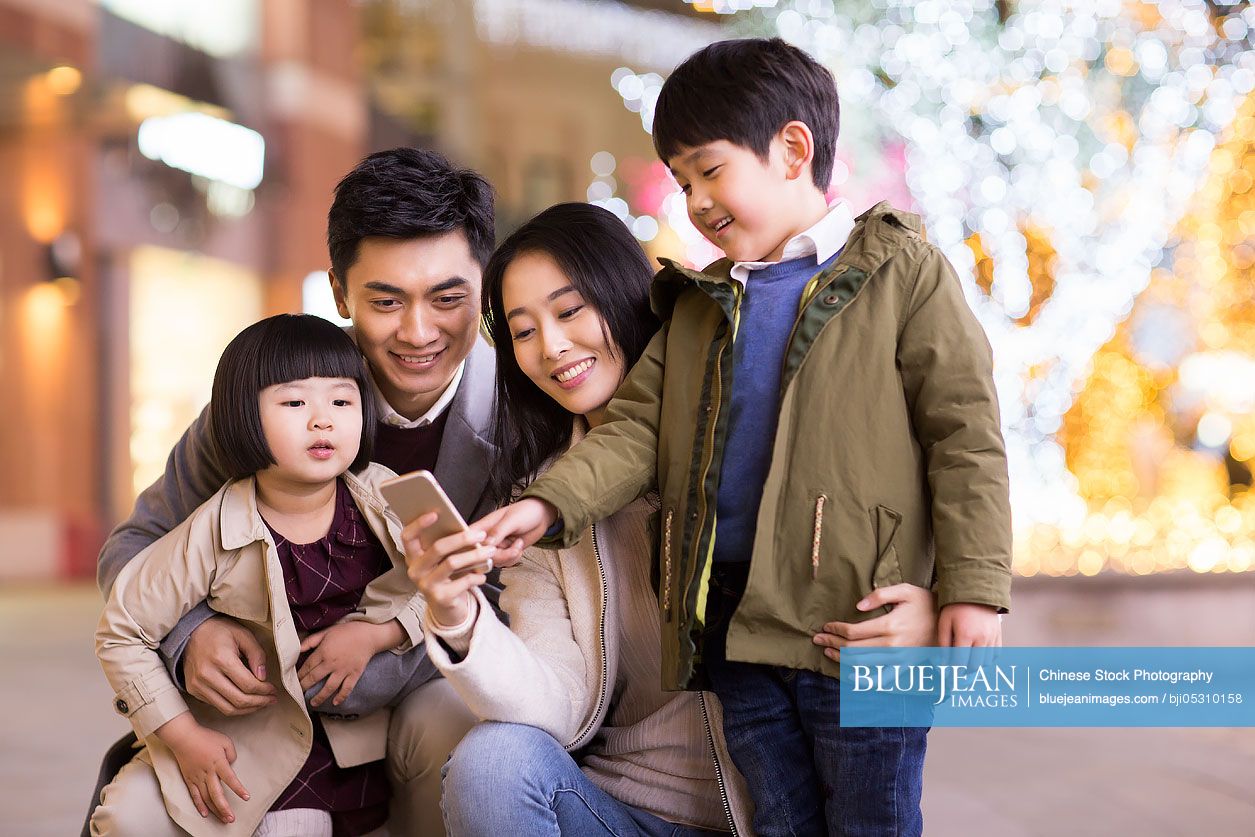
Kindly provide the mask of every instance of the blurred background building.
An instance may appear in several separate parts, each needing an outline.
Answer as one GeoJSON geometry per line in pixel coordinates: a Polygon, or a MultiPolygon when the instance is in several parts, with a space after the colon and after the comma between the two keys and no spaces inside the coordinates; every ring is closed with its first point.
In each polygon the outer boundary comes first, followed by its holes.
{"type": "Polygon", "coordinates": [[[717,37],[720,27],[680,2],[573,3],[562,0],[229,0],[207,4],[185,0],[0,0],[0,270],[0,385],[13,398],[0,423],[0,581],[91,574],[102,535],[128,512],[135,496],[161,472],[170,448],[207,400],[217,354],[239,328],[271,312],[306,309],[335,317],[326,283],[325,215],[334,183],[365,153],[402,144],[434,148],[484,172],[498,189],[500,226],[506,231],[556,201],[585,199],[593,171],[658,175],[648,136],[614,93],[608,78],[624,62],[664,73],[686,54],[717,37]]]}
{"type": "MultiPolygon", "coordinates": [[[[402,144],[434,148],[485,173],[499,191],[499,235],[557,200],[592,200],[620,216],[650,253],[702,263],[719,254],[688,224],[681,197],[651,148],[652,107],[668,71],[698,47],[725,36],[781,35],[832,67],[842,96],[842,129],[831,195],[860,212],[882,199],[922,214],[928,236],[950,259],[991,342],[1012,475],[1017,609],[1005,626],[1009,644],[1252,644],[1255,635],[1255,157],[1255,9],[1245,0],[864,0],[214,0],[0,0],[0,393],[0,644],[7,672],[37,666],[58,697],[38,705],[0,689],[0,717],[18,719],[0,764],[0,802],[24,805],[18,834],[76,830],[96,756],[119,730],[88,646],[99,600],[90,582],[100,541],[163,467],[169,449],[206,402],[217,355],[239,328],[271,312],[305,310],[335,318],[326,283],[325,216],[335,182],[365,153],[402,144]]],[[[1060,738],[988,731],[942,741],[930,764],[932,834],[1247,833],[1255,810],[1245,778],[1255,778],[1255,740],[1247,732],[1060,738]],[[1036,796],[1015,785],[1024,770],[1038,777],[1036,796]]]]}
{"type": "Polygon", "coordinates": [[[1255,443],[1255,308],[1250,301],[1255,211],[1251,206],[1255,14],[1245,2],[1114,0],[1080,5],[1041,0],[876,0],[847,6],[824,0],[222,0],[0,0],[0,221],[0,382],[13,397],[0,434],[0,580],[89,574],[101,537],[161,469],[170,446],[205,402],[218,351],[242,325],[275,310],[311,310],[334,318],[325,277],[324,217],[333,183],[365,152],[405,144],[435,148],[484,172],[499,190],[501,232],[555,201],[587,199],[614,210],[650,251],[700,263],[718,254],[685,219],[683,202],[650,146],[653,102],[669,68],[701,45],[735,34],[782,35],[832,67],[842,93],[843,127],[831,196],[860,211],[883,198],[921,213],[930,237],[949,255],[993,344],[1012,469],[1019,573],[1026,576],[1238,572],[1255,568],[1255,503],[1249,490],[1255,443]]]}

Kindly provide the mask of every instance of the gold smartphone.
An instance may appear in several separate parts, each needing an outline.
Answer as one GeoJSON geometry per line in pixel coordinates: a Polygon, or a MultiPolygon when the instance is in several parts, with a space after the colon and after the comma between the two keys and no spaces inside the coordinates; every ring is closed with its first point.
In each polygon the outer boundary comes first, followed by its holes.
{"type": "MultiPolygon", "coordinates": [[[[437,519],[427,531],[425,539],[429,542],[465,531],[469,528],[434,476],[429,471],[419,470],[380,483],[380,493],[404,526],[424,515],[433,512],[437,513],[437,519]]],[[[463,569],[451,575],[452,580],[473,572],[486,573],[492,569],[491,558],[483,562],[463,569]]]]}

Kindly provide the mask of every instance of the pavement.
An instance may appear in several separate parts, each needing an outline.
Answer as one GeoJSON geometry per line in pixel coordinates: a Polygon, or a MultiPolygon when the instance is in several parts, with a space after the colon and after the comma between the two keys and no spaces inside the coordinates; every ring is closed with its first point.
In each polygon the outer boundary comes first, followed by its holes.
{"type": "MultiPolygon", "coordinates": [[[[1058,835],[1255,835],[1255,729],[938,729],[931,732],[924,784],[925,833],[931,837],[1054,837],[1058,835]]],[[[92,586],[0,588],[0,734],[0,837],[75,836],[80,828],[102,753],[128,726],[110,709],[111,694],[92,652],[92,638],[101,602],[92,586]]],[[[1074,585],[1026,585],[1017,593],[1024,615],[1024,635],[1069,621],[1057,616],[1077,607],[1074,585]]],[[[1230,581],[1197,592],[1189,610],[1219,612],[1245,604],[1234,616],[1249,622],[1255,581],[1230,581]]],[[[1191,635],[1196,644],[1234,644],[1232,629],[1223,638],[1191,635]]],[[[1139,644],[1171,644],[1150,633],[1139,644]]],[[[1091,587],[1092,595],[1110,598],[1115,594],[1091,587]]],[[[1135,593],[1128,612],[1138,613],[1135,593]]],[[[1008,640],[1015,638],[1008,619],[1008,640]]]]}

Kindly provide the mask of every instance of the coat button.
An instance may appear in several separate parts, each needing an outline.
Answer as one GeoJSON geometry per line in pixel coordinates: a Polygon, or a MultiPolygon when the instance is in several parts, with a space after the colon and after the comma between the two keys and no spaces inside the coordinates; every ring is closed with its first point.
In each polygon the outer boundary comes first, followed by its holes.
{"type": "Polygon", "coordinates": [[[127,715],[129,711],[129,704],[124,700],[119,698],[115,701],[114,706],[117,712],[123,715],[127,715]]]}
{"type": "Polygon", "coordinates": [[[698,514],[695,510],[689,512],[688,516],[691,521],[696,521],[698,518],[698,514]]]}
{"type": "Polygon", "coordinates": [[[833,294],[825,297],[823,301],[827,305],[831,306],[837,304],[840,300],[839,295],[833,294]]]}

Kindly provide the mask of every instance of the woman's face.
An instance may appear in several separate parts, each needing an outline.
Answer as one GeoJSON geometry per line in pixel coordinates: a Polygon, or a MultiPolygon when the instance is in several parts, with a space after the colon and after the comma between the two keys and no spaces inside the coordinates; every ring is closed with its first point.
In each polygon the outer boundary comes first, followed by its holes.
{"type": "Polygon", "coordinates": [[[528,378],[569,412],[585,416],[592,425],[600,423],[603,411],[624,377],[625,371],[621,354],[609,345],[601,316],[580,294],[554,260],[547,253],[532,251],[517,255],[505,270],[501,287],[502,301],[517,363],[528,378]]]}

